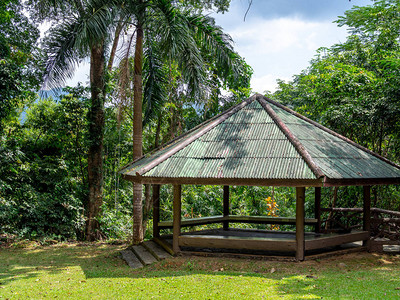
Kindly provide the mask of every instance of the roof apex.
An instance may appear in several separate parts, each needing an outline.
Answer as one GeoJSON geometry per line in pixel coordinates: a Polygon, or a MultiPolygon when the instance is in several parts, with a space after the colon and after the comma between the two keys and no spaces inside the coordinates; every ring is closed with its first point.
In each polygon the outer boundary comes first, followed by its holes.
{"type": "Polygon", "coordinates": [[[322,178],[326,185],[363,185],[400,183],[400,166],[361,146],[341,135],[260,94],[254,94],[253,96],[194,128],[165,145],[126,166],[120,171],[125,178],[137,182],[152,183],[211,184],[229,184],[276,185],[297,186],[301,184],[308,186],[322,186],[322,178]]]}

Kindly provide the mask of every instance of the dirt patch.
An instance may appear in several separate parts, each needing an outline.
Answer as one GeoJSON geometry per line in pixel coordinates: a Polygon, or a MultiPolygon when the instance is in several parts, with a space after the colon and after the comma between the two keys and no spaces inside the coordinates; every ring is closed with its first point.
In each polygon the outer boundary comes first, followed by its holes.
{"type": "Polygon", "coordinates": [[[152,271],[163,271],[172,270],[181,271],[183,270],[190,271],[194,270],[208,272],[232,272],[272,274],[279,276],[280,273],[296,275],[308,275],[312,276],[325,271],[335,271],[341,273],[346,273],[356,269],[362,269],[379,268],[383,266],[400,266],[400,256],[387,255],[383,254],[359,253],[354,253],[318,260],[313,260],[301,262],[263,261],[248,259],[232,258],[188,256],[178,257],[173,257],[156,263],[146,268],[152,271]]]}
{"type": "Polygon", "coordinates": [[[0,248],[23,249],[32,249],[50,247],[98,247],[110,245],[121,245],[119,246],[127,245],[126,241],[119,240],[101,241],[94,242],[78,241],[73,240],[69,241],[60,241],[52,239],[31,240],[27,239],[22,239],[14,235],[2,234],[0,236],[0,248]]]}

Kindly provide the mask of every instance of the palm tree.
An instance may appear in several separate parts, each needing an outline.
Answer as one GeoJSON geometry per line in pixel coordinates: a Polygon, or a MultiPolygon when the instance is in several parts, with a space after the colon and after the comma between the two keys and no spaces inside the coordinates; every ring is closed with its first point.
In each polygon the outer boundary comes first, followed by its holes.
{"type": "MultiPolygon", "coordinates": [[[[200,94],[206,82],[207,76],[211,72],[225,82],[248,81],[250,71],[239,55],[233,51],[231,38],[223,32],[221,28],[215,25],[212,18],[190,12],[182,7],[179,1],[163,0],[134,0],[126,2],[119,0],[32,0],[42,18],[58,19],[59,23],[50,31],[44,47],[47,54],[45,83],[55,87],[72,76],[78,62],[85,57],[90,57],[90,71],[91,105],[89,115],[89,127],[90,143],[88,157],[88,174],[89,194],[86,209],[87,213],[86,236],[88,240],[95,239],[99,225],[96,219],[102,202],[103,174],[102,155],[103,147],[104,113],[106,65],[105,60],[106,47],[111,39],[111,30],[116,28],[116,34],[107,69],[111,68],[119,35],[124,24],[135,27],[134,42],[129,43],[129,47],[135,47],[133,83],[133,159],[142,157],[142,106],[144,90],[148,108],[163,100],[162,91],[162,83],[164,79],[160,77],[159,67],[163,64],[153,62],[143,90],[143,67],[144,47],[148,60],[154,62],[173,62],[177,64],[188,87],[188,92],[193,95],[200,94]]],[[[133,203],[134,218],[133,239],[134,243],[139,243],[143,240],[142,215],[142,185],[134,184],[133,203]]],[[[121,80],[121,91],[127,90],[130,75],[125,68],[123,73],[127,78],[121,80]]],[[[204,1],[192,0],[197,5],[210,5],[219,1],[210,0],[204,1]]],[[[125,61],[128,63],[129,49],[125,61]]]]}
{"type": "Polygon", "coordinates": [[[44,43],[44,48],[46,55],[44,86],[57,87],[64,83],[66,79],[73,76],[75,68],[82,59],[90,57],[90,72],[91,106],[88,114],[89,128],[88,175],[88,198],[85,204],[87,221],[85,231],[87,240],[97,239],[99,224],[96,218],[99,213],[102,202],[103,184],[103,157],[102,159],[104,128],[105,124],[104,115],[105,85],[105,51],[116,14],[116,2],[105,0],[91,0],[83,1],[79,0],[59,1],[35,0],[33,3],[39,16],[43,19],[57,20],[56,24],[50,31],[44,43]]]}
{"type": "MultiPolygon", "coordinates": [[[[224,34],[221,28],[216,26],[213,19],[173,5],[170,0],[158,0],[148,1],[138,0],[135,4],[135,10],[128,6],[125,9],[133,13],[135,21],[135,33],[136,37],[135,44],[133,84],[133,160],[142,157],[142,138],[143,70],[143,56],[145,47],[146,60],[150,62],[151,68],[146,72],[150,73],[145,83],[144,94],[148,109],[163,100],[162,94],[163,88],[159,85],[166,80],[159,77],[163,63],[157,63],[157,60],[176,63],[181,71],[184,80],[187,84],[188,90],[192,95],[201,94],[206,83],[207,75],[212,71],[218,78],[233,85],[240,81],[248,85],[249,78],[251,71],[238,54],[233,51],[232,40],[228,35],[224,34]]],[[[133,207],[134,215],[133,242],[137,244],[143,241],[142,184],[134,184],[133,191],[133,207]]],[[[121,87],[122,95],[126,95],[125,91],[128,87],[129,78],[123,78],[121,87]]],[[[124,62],[128,62],[129,48],[133,45],[129,41],[124,62]]],[[[129,72],[125,69],[122,74],[129,77],[129,72]]]]}

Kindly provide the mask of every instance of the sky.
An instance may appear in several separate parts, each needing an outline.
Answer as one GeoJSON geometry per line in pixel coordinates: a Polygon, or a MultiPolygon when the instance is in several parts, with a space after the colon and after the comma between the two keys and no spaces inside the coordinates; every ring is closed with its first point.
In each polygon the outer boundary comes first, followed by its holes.
{"type": "MultiPolygon", "coordinates": [[[[298,74],[309,65],[310,60],[316,55],[316,50],[321,47],[328,47],[346,40],[347,32],[346,28],[340,28],[333,22],[354,6],[372,5],[372,0],[253,0],[245,20],[244,17],[249,6],[249,0],[231,0],[229,11],[223,14],[210,14],[216,19],[216,23],[222,27],[226,33],[230,34],[234,41],[234,48],[246,61],[252,67],[254,72],[251,82],[253,92],[275,91],[277,78],[287,81],[291,79],[293,75],[298,74]]],[[[68,81],[67,85],[73,85],[79,82],[88,82],[89,66],[87,64],[80,67],[74,78],[68,81]]]]}

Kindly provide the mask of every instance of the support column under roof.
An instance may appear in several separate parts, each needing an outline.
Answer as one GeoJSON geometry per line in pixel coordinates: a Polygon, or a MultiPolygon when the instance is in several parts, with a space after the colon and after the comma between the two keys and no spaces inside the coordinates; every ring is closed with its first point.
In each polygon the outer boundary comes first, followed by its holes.
{"type": "Polygon", "coordinates": [[[305,256],[305,243],[304,222],[305,214],[304,210],[305,198],[305,187],[297,187],[296,190],[296,260],[301,261],[303,261],[305,256]]]}

